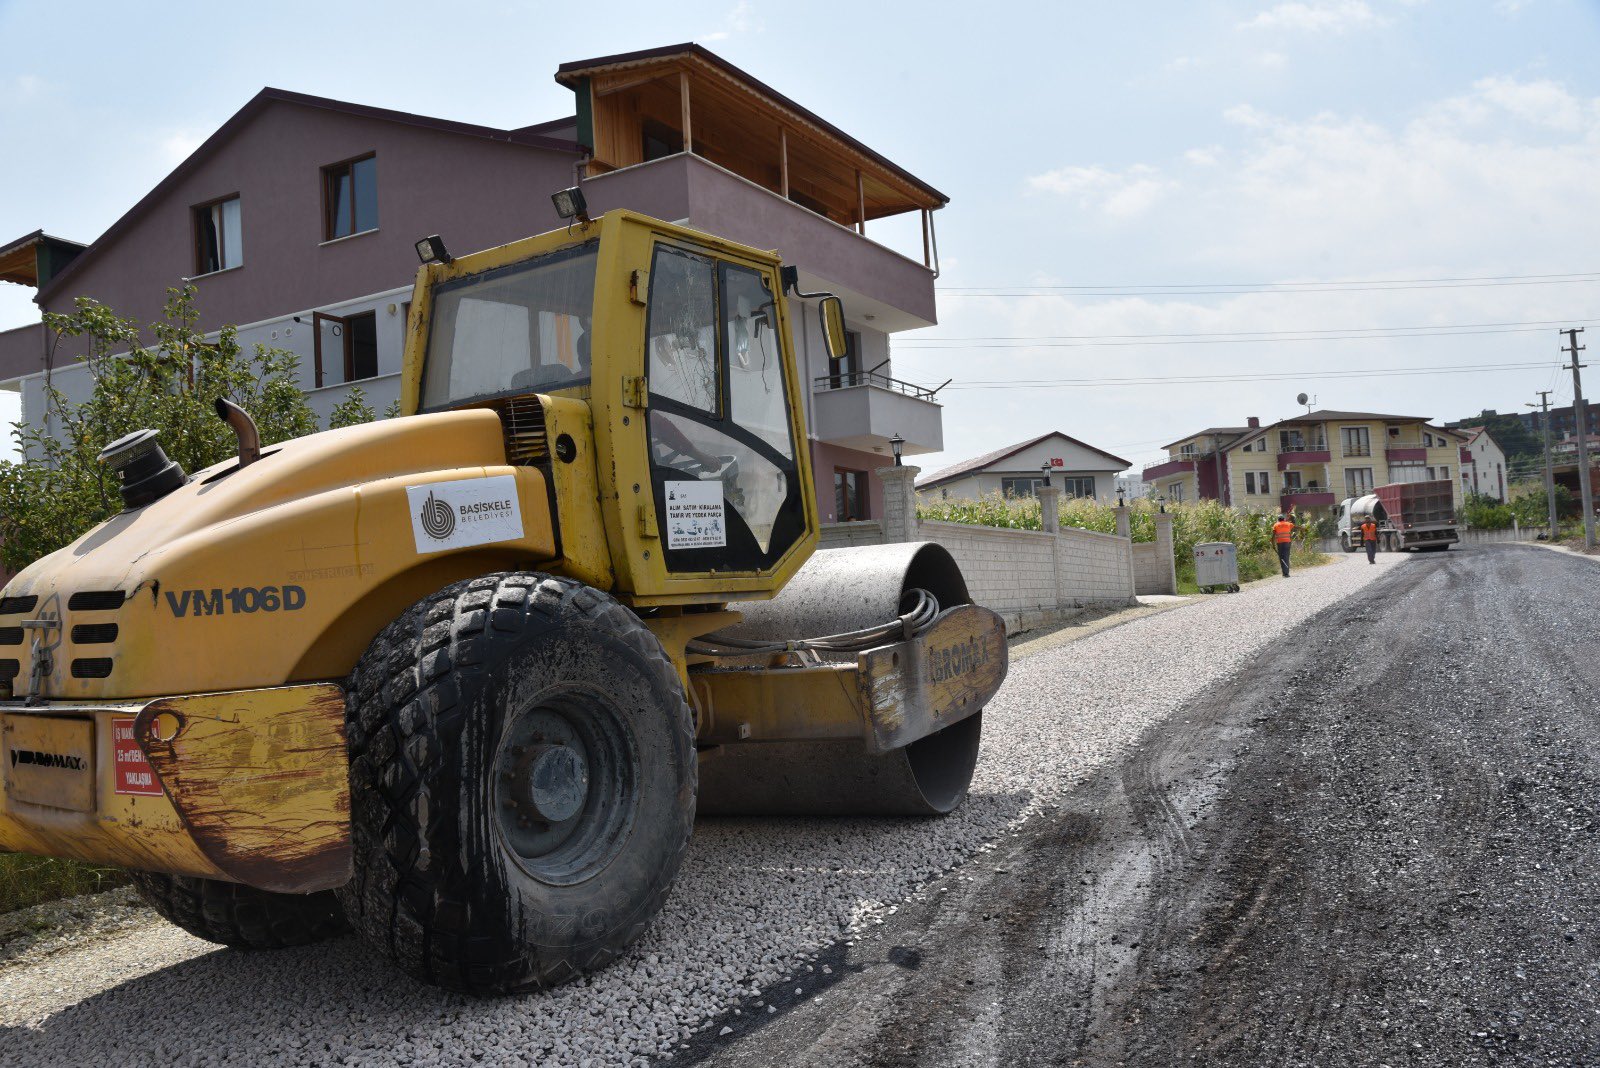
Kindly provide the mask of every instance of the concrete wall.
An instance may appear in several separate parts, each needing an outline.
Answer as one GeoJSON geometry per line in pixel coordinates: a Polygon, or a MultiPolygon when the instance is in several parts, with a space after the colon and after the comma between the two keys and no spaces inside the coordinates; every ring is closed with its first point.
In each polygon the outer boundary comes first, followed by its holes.
{"type": "Polygon", "coordinates": [[[935,541],[949,550],[961,568],[974,601],[1000,613],[1010,634],[1057,620],[1074,609],[1094,605],[1128,605],[1135,600],[1134,548],[1126,537],[1067,528],[1056,531],[1024,531],[917,519],[915,509],[915,467],[879,469],[886,490],[882,520],[824,527],[820,547],[827,548],[917,540],[935,541]]]}

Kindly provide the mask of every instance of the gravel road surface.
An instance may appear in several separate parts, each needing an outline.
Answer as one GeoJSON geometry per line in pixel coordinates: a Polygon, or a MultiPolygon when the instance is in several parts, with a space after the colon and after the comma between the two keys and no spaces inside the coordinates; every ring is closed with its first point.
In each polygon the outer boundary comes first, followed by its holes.
{"type": "MultiPolygon", "coordinates": [[[[696,1055],[686,1040],[720,1038],[722,1029],[751,1015],[783,1021],[776,1002],[801,1004],[842,974],[829,963],[851,949],[844,942],[894,916],[909,896],[964,862],[994,855],[1025,822],[1049,813],[1094,772],[1123,758],[1149,728],[1236,678],[1253,678],[1294,650],[1281,639],[1288,629],[1393,572],[1433,575],[1437,561],[1382,556],[1377,567],[1343,556],[1333,563],[1127,623],[1065,644],[1048,644],[1015,662],[1005,687],[986,711],[983,751],[972,797],[955,815],[939,820],[702,820],[687,863],[661,917],[631,955],[598,975],[543,996],[477,1000],[442,993],[399,977],[350,938],[317,947],[258,954],[221,950],[158,923],[113,931],[100,940],[36,940],[23,956],[0,967],[0,1065],[479,1064],[623,1065],[696,1055]]],[[[1426,652],[1424,670],[1458,670],[1457,654],[1426,652]]]]}
{"type": "Polygon", "coordinates": [[[1531,547],[1497,546],[1416,558],[1290,633],[1223,684],[1213,684],[1001,847],[923,889],[896,917],[828,959],[834,984],[753,1033],[743,1013],[720,1040],[697,1039],[688,1054],[722,1068],[779,1064],[874,1065],[1396,1066],[1600,1066],[1600,563],[1531,547]]]}

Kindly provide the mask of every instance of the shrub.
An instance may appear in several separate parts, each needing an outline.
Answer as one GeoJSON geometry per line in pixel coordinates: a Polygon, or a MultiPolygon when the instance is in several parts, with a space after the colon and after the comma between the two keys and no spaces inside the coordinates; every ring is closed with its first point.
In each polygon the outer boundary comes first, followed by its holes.
{"type": "MultiPolygon", "coordinates": [[[[146,346],[136,323],[87,298],[78,297],[74,313],[44,313],[53,353],[67,338],[82,342],[94,387],[90,398],[75,404],[54,387],[46,385],[43,419],[17,428],[16,436],[26,462],[0,461],[0,562],[14,571],[68,544],[123,507],[115,477],[97,458],[103,446],[132,431],[149,427],[160,431],[163,450],[191,473],[228,459],[238,447],[231,431],[214,413],[214,400],[224,396],[247,410],[257,423],[263,446],[315,432],[320,428],[297,381],[298,356],[286,350],[259,346],[246,355],[233,327],[224,327],[213,341],[196,331],[195,288],[169,289],[162,320],[149,326],[155,343],[146,346]]],[[[374,413],[356,391],[335,413],[334,426],[372,420],[374,413]]]]}

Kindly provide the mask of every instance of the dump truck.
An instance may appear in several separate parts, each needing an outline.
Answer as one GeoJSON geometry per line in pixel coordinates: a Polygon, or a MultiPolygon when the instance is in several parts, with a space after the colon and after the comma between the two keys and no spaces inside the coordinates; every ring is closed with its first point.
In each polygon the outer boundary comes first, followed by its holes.
{"type": "Polygon", "coordinates": [[[1448,479],[1383,485],[1362,496],[1347,499],[1341,503],[1337,522],[1341,547],[1346,552],[1358,552],[1362,544],[1361,526],[1369,516],[1376,521],[1381,549],[1385,551],[1444,551],[1460,540],[1454,506],[1454,484],[1448,479]]]}
{"type": "Polygon", "coordinates": [[[126,507],[67,547],[28,566],[0,592],[0,849],[121,866],[161,915],[205,940],[250,949],[309,943],[352,927],[405,971],[432,985],[485,994],[542,989],[607,964],[644,931],[675,880],[698,813],[938,816],[962,803],[976,763],[983,708],[1007,674],[1004,628],[997,614],[972,603],[957,563],[935,543],[822,550],[792,325],[815,310],[830,357],[845,353],[841,299],[799,290],[798,273],[775,254],[619,209],[590,220],[571,191],[556,198],[568,228],[462,257],[425,238],[407,328],[400,417],[263,446],[248,413],[220,398],[217,412],[237,434],[238,456],[200,472],[183,472],[148,429],[105,447],[126,507]]]}

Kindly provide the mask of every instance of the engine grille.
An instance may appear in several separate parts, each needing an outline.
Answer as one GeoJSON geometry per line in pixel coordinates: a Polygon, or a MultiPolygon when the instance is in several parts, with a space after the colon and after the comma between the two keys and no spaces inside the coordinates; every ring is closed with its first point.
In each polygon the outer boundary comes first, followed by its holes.
{"type": "Polygon", "coordinates": [[[550,452],[543,408],[536,396],[531,394],[491,402],[488,406],[499,415],[503,426],[508,462],[518,466],[546,466],[550,461],[550,452]]]}
{"type": "Polygon", "coordinates": [[[110,611],[120,609],[125,601],[124,594],[118,590],[106,591],[82,591],[72,594],[68,602],[68,609],[72,611],[110,611]]]}
{"type": "Polygon", "coordinates": [[[7,597],[0,600],[0,615],[22,614],[33,610],[39,599],[35,596],[25,596],[7,597]]]}

